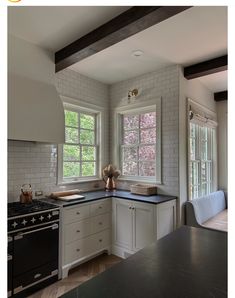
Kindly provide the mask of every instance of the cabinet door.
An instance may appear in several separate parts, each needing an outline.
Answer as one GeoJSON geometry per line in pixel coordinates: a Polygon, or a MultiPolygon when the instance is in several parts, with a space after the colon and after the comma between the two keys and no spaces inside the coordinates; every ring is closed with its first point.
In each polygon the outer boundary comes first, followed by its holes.
{"type": "Polygon", "coordinates": [[[157,205],[157,239],[159,239],[170,233],[174,231],[176,227],[176,201],[174,200],[171,201],[163,203],[157,205]]]}
{"type": "Polygon", "coordinates": [[[113,199],[113,244],[124,248],[132,249],[132,209],[131,202],[128,200],[115,199],[117,198],[113,199]]]}
{"type": "Polygon", "coordinates": [[[154,206],[150,204],[146,203],[133,203],[133,251],[137,251],[150,244],[154,241],[154,206]]]}

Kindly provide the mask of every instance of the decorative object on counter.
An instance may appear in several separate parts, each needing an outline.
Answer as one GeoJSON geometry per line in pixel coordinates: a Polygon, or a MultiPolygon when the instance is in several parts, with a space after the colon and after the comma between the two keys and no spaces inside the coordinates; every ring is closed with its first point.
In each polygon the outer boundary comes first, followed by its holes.
{"type": "Polygon", "coordinates": [[[32,203],[33,194],[32,191],[31,184],[23,184],[21,187],[20,202],[25,204],[32,203]]]}
{"type": "Polygon", "coordinates": [[[102,172],[103,179],[106,185],[105,186],[106,191],[111,191],[115,189],[116,189],[116,187],[114,179],[115,177],[115,179],[119,177],[121,173],[116,167],[110,164],[103,169],[102,172]]]}
{"type": "Polygon", "coordinates": [[[81,193],[81,190],[77,189],[72,189],[74,190],[68,190],[62,191],[52,192],[50,195],[50,197],[54,198],[56,197],[65,196],[77,194],[81,193]]]}
{"type": "Polygon", "coordinates": [[[155,185],[143,184],[134,184],[136,185],[131,185],[130,188],[131,193],[142,195],[147,195],[145,196],[157,194],[157,187],[155,185]]]}
{"type": "Polygon", "coordinates": [[[82,195],[80,195],[81,191],[82,190],[76,189],[72,189],[74,190],[60,191],[56,192],[52,192],[50,195],[51,198],[60,200],[69,201],[81,199],[82,199],[86,198],[82,195]]]}

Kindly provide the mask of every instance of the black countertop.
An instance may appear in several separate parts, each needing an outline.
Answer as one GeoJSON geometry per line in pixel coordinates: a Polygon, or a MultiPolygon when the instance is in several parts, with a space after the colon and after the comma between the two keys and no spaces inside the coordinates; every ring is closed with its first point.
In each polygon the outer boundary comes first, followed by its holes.
{"type": "Polygon", "coordinates": [[[60,297],[67,298],[158,298],[192,298],[227,297],[227,233],[220,232],[184,226],[174,232],[159,240],[155,243],[141,250],[127,259],[123,261],[60,297]]]}
{"type": "Polygon", "coordinates": [[[157,204],[176,199],[176,196],[160,195],[142,196],[133,194],[128,191],[117,190],[115,191],[110,192],[101,190],[96,191],[80,193],[85,196],[85,199],[76,200],[70,201],[68,202],[56,199],[47,198],[42,200],[51,203],[56,204],[56,205],[65,207],[93,201],[97,200],[111,197],[115,197],[123,199],[125,199],[142,202],[154,204],[157,204]]]}

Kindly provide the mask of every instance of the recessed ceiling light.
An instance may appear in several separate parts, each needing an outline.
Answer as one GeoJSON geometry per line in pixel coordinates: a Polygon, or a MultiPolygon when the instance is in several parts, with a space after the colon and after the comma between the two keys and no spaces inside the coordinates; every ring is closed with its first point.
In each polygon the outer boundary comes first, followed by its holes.
{"type": "Polygon", "coordinates": [[[136,50],[132,52],[132,56],[135,57],[139,57],[143,55],[144,53],[144,52],[140,50],[136,50]]]}

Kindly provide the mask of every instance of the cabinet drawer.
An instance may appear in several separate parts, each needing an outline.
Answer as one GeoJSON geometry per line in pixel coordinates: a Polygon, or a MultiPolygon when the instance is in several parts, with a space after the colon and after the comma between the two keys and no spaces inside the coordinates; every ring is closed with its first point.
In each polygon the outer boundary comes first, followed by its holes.
{"type": "Polygon", "coordinates": [[[104,231],[97,234],[93,235],[91,240],[92,250],[95,251],[101,250],[101,249],[106,247],[110,245],[110,230],[108,229],[104,231]]]}
{"type": "Polygon", "coordinates": [[[90,219],[88,219],[80,221],[65,225],[65,243],[67,244],[76,240],[89,236],[90,233],[91,235],[91,224],[90,219]]]}
{"type": "Polygon", "coordinates": [[[81,239],[65,245],[65,263],[68,264],[73,262],[83,257],[85,257],[110,245],[110,231],[109,229],[104,231],[88,237],[81,239]]]}
{"type": "Polygon", "coordinates": [[[89,205],[84,205],[86,206],[80,206],[71,208],[64,211],[64,223],[66,224],[78,221],[89,217],[89,205]]]}
{"type": "Polygon", "coordinates": [[[86,255],[89,255],[91,252],[91,241],[90,237],[89,237],[78,240],[71,243],[65,245],[65,263],[68,264],[73,262],[81,258],[86,255]]]}
{"type": "Polygon", "coordinates": [[[108,228],[109,228],[110,224],[110,213],[106,213],[106,214],[99,215],[92,218],[91,219],[91,231],[92,233],[96,233],[108,228]]]}
{"type": "Polygon", "coordinates": [[[111,200],[109,199],[102,201],[92,204],[91,204],[90,208],[91,206],[90,212],[91,210],[91,216],[93,216],[105,213],[110,211],[111,209],[111,200]]]}

